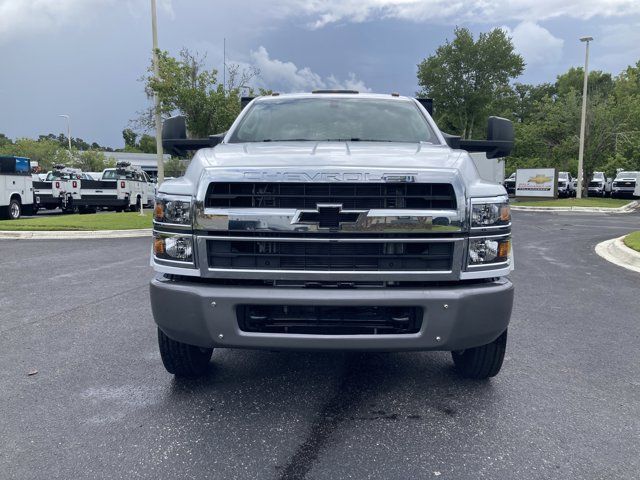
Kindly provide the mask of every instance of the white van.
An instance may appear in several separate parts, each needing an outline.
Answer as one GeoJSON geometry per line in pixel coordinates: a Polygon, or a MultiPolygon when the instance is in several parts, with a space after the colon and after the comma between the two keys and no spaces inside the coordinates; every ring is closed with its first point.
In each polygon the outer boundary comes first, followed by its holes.
{"type": "Polygon", "coordinates": [[[8,156],[0,156],[0,218],[19,219],[23,212],[32,213],[34,204],[33,189],[33,183],[31,172],[30,160],[24,157],[8,156]]]}

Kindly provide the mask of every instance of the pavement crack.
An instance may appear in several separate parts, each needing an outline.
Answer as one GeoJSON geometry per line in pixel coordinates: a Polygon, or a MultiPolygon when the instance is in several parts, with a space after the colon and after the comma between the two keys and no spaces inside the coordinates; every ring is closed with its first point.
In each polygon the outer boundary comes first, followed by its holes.
{"type": "Polygon", "coordinates": [[[352,410],[360,404],[367,385],[367,374],[371,372],[371,366],[370,357],[363,354],[349,354],[346,360],[342,377],[332,396],[322,407],[313,420],[309,433],[305,441],[299,445],[280,475],[279,480],[300,480],[304,479],[315,463],[321,453],[328,444],[334,433],[344,421],[352,417],[347,415],[348,411],[352,410]]]}

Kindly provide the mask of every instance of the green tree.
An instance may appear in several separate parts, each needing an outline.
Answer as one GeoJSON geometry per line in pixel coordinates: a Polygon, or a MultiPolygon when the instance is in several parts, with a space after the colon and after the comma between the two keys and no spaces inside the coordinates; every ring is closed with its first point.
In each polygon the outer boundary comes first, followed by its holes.
{"type": "MultiPolygon", "coordinates": [[[[214,69],[207,70],[204,66],[204,58],[183,48],[177,58],[171,56],[165,51],[158,51],[159,78],[154,78],[151,67],[149,73],[144,79],[146,91],[150,98],[154,93],[159,96],[162,115],[168,116],[178,112],[186,116],[188,132],[195,137],[204,137],[227,130],[240,111],[240,93],[257,74],[256,70],[242,70],[236,65],[229,65],[227,75],[227,86],[218,82],[218,72],[214,69]]],[[[153,127],[151,122],[153,110],[149,110],[141,115],[137,123],[145,128],[153,127]]]]}
{"type": "Polygon", "coordinates": [[[186,166],[185,162],[177,158],[173,157],[164,162],[165,174],[168,177],[178,177],[183,176],[186,170],[186,166]]]}
{"type": "Polygon", "coordinates": [[[126,128],[122,131],[122,135],[125,143],[125,151],[129,151],[138,147],[136,142],[138,134],[130,128],[126,128]]]}
{"type": "Polygon", "coordinates": [[[422,88],[419,94],[433,98],[436,119],[444,129],[469,139],[476,132],[484,129],[483,119],[487,114],[488,108],[501,91],[509,87],[509,81],[522,73],[525,65],[522,57],[515,53],[511,40],[502,29],[495,29],[487,33],[481,33],[476,42],[469,29],[456,27],[454,41],[447,41],[437,49],[436,53],[423,60],[418,66],[418,83],[422,88]]]}
{"type": "Polygon", "coordinates": [[[144,153],[156,153],[156,138],[153,136],[147,134],[143,134],[140,138],[138,145],[139,150],[144,153]]]}
{"type": "Polygon", "coordinates": [[[18,138],[15,142],[6,144],[0,147],[0,154],[7,155],[12,155],[23,156],[35,161],[37,161],[42,170],[46,171],[51,169],[52,165],[69,160],[68,151],[60,148],[58,142],[49,139],[41,140],[35,140],[27,138],[18,138]]]}
{"type": "Polygon", "coordinates": [[[115,161],[108,161],[104,153],[96,150],[86,150],[79,152],[74,152],[74,157],[71,163],[72,166],[86,172],[99,172],[101,171],[109,166],[115,166],[115,161]]]}
{"type": "MultiPolygon", "coordinates": [[[[558,95],[564,95],[573,90],[581,93],[583,91],[584,71],[582,67],[572,67],[566,72],[558,76],[555,84],[558,95]]],[[[607,96],[613,89],[613,80],[611,74],[596,70],[589,71],[588,85],[589,95],[594,95],[607,96]]]]}
{"type": "Polygon", "coordinates": [[[9,145],[13,143],[11,139],[6,136],[5,134],[1,133],[0,134],[0,148],[5,147],[3,146],[9,145]]]}

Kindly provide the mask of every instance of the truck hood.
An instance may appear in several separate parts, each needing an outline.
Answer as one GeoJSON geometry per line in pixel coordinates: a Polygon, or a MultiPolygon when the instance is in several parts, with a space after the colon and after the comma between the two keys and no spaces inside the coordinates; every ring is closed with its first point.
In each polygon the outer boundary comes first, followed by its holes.
{"type": "MultiPolygon", "coordinates": [[[[419,174],[422,178],[457,179],[468,188],[462,195],[481,196],[505,195],[504,188],[498,185],[482,181],[472,160],[466,152],[451,149],[447,146],[415,143],[345,142],[306,142],[246,143],[219,144],[214,148],[200,149],[192,160],[183,180],[165,182],[159,191],[166,193],[194,194],[203,169],[220,170],[227,173],[259,172],[271,176],[285,172],[313,172],[313,178],[323,178],[314,172],[343,172],[419,174]]],[[[243,181],[242,176],[235,181],[243,181]]]]}
{"type": "Polygon", "coordinates": [[[222,144],[213,149],[205,149],[200,152],[208,167],[297,167],[372,167],[387,168],[391,166],[399,168],[457,168],[457,163],[460,152],[453,153],[448,147],[438,145],[370,142],[280,142],[270,143],[222,144]]]}

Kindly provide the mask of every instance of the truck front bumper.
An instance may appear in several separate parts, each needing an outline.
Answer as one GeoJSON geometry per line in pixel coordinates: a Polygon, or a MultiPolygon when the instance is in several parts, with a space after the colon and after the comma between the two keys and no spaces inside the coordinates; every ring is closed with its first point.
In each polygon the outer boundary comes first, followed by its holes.
{"type": "Polygon", "coordinates": [[[152,280],[150,287],[152,311],[156,323],[165,334],[177,341],[202,347],[222,347],[264,349],[397,351],[436,350],[460,350],[486,344],[497,338],[508,326],[513,304],[513,285],[506,277],[489,282],[442,287],[406,289],[395,288],[381,289],[324,289],[221,286],[185,280],[172,280],[160,275],[152,280]],[[254,333],[240,330],[236,310],[237,306],[246,304],[278,305],[351,306],[405,306],[422,307],[424,314],[421,329],[416,333],[407,334],[333,335],[268,333],[254,333]]]}

